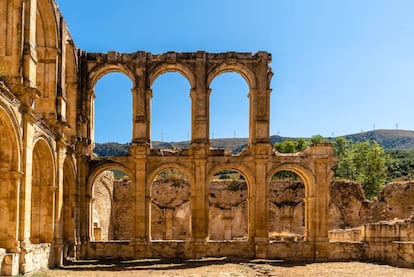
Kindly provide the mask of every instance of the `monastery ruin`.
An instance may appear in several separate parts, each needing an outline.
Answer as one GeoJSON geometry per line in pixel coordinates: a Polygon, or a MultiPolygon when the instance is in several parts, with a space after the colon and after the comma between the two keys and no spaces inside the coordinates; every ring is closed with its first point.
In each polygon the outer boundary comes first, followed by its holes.
{"type": "MultiPolygon", "coordinates": [[[[341,216],[330,206],[332,169],[337,164],[330,144],[316,144],[297,154],[281,154],[273,151],[269,136],[271,54],[262,51],[255,53],[209,53],[203,52],[154,54],[142,51],[125,54],[115,52],[101,53],[88,53],[77,48],[69,33],[65,22],[54,0],[3,0],[0,4],[0,154],[0,275],[24,274],[62,265],[69,259],[113,259],[229,257],[313,261],[357,260],[383,262],[398,266],[414,267],[414,220],[402,219],[393,223],[376,223],[353,229],[330,231],[332,217],[341,216]],[[94,87],[100,78],[111,72],[123,72],[133,83],[132,93],[133,107],[131,147],[127,156],[101,157],[94,156],[94,87]],[[222,150],[210,148],[210,83],[219,75],[226,72],[236,72],[244,78],[249,88],[249,139],[247,148],[238,155],[231,155],[222,150]],[[161,151],[150,146],[152,84],[165,72],[179,72],[189,81],[192,108],[190,144],[188,149],[161,151]],[[302,190],[293,198],[279,201],[278,189],[285,184],[274,182],[274,175],[282,171],[295,172],[303,182],[296,185],[302,190]],[[114,181],[113,170],[124,172],[126,178],[114,181]],[[176,182],[173,175],[178,172],[184,181],[176,182]],[[283,234],[287,230],[300,235],[283,234]]],[[[354,227],[346,224],[334,228],[354,227]]]]}

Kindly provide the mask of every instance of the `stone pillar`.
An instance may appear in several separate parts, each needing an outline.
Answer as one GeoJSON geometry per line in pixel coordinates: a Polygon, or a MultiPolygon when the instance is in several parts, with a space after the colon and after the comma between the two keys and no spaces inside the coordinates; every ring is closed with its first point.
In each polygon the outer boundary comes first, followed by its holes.
{"type": "Polygon", "coordinates": [[[133,99],[133,137],[132,141],[136,144],[145,144],[149,143],[150,139],[150,107],[148,102],[151,101],[152,93],[152,89],[138,88],[137,87],[132,89],[133,99]]]}
{"type": "Polygon", "coordinates": [[[194,244],[194,254],[195,258],[201,257],[205,256],[205,247],[206,239],[208,235],[208,198],[206,188],[207,176],[207,160],[200,155],[200,157],[194,159],[195,171],[194,175],[195,177],[195,184],[191,186],[192,189],[191,194],[192,218],[192,240],[194,244]]]}
{"type": "Polygon", "coordinates": [[[83,154],[87,151],[88,146],[82,143],[78,143],[76,148],[78,152],[77,159],[77,166],[78,172],[77,177],[77,181],[79,185],[79,202],[77,203],[80,207],[79,212],[79,227],[80,246],[79,253],[76,254],[82,258],[87,258],[87,244],[89,243],[91,234],[90,217],[90,207],[91,193],[88,189],[87,185],[89,170],[88,164],[90,157],[83,154]]]}
{"type": "Polygon", "coordinates": [[[0,218],[0,226],[4,227],[5,231],[0,234],[0,247],[5,249],[9,252],[16,253],[20,252],[20,248],[18,234],[19,228],[18,224],[19,214],[19,192],[23,175],[22,173],[14,171],[4,172],[0,167],[0,202],[6,203],[6,208],[4,211],[5,215],[0,218]]]}
{"type": "Polygon", "coordinates": [[[327,244],[329,243],[328,225],[329,207],[329,188],[332,176],[332,167],[336,164],[336,160],[333,155],[333,150],[331,144],[316,144],[311,146],[308,150],[311,155],[313,172],[315,183],[309,185],[309,195],[306,196],[305,201],[305,205],[307,205],[306,214],[306,222],[308,222],[305,236],[308,242],[313,242],[315,245],[315,260],[322,259],[329,257],[327,244]]]}
{"type": "Polygon", "coordinates": [[[31,229],[31,205],[32,183],[32,174],[33,152],[33,147],[34,129],[33,124],[36,119],[33,115],[33,111],[28,104],[24,105],[23,118],[23,150],[24,148],[23,157],[23,168],[25,173],[21,187],[20,195],[19,218],[19,239],[22,251],[22,254],[20,258],[20,270],[23,274],[32,270],[32,265],[30,261],[31,253],[31,245],[30,241],[31,229]]]}
{"type": "Polygon", "coordinates": [[[249,226],[251,231],[249,235],[250,239],[255,242],[256,248],[256,258],[266,258],[266,245],[268,241],[269,226],[268,219],[268,203],[266,178],[267,168],[267,159],[260,155],[256,157],[256,169],[255,167],[256,175],[255,184],[250,184],[251,195],[250,214],[249,221],[249,226]]]}
{"type": "Polygon", "coordinates": [[[164,239],[167,240],[172,240],[173,238],[173,229],[172,231],[173,225],[173,210],[170,208],[166,208],[165,210],[164,208],[165,218],[165,234],[164,239]]]}
{"type": "Polygon", "coordinates": [[[65,158],[66,146],[64,141],[57,141],[57,150],[56,167],[57,171],[56,180],[55,206],[55,214],[54,246],[54,265],[59,267],[63,265],[63,251],[64,247],[63,236],[63,219],[64,221],[63,212],[63,167],[65,158]]]}
{"type": "Polygon", "coordinates": [[[256,87],[250,87],[249,95],[250,101],[250,126],[249,145],[251,146],[260,143],[270,143],[269,133],[270,127],[270,97],[271,89],[269,88],[271,73],[269,66],[271,59],[270,54],[263,52],[257,52],[257,66],[255,67],[256,87]]]}
{"type": "Polygon", "coordinates": [[[206,145],[209,147],[209,102],[210,91],[207,86],[206,74],[206,53],[202,51],[196,52],[196,61],[195,70],[196,82],[195,87],[191,88],[190,94],[192,102],[192,133],[191,144],[195,145],[197,144],[206,145]]]}
{"type": "Polygon", "coordinates": [[[224,209],[223,212],[222,217],[223,215],[224,229],[224,240],[232,240],[232,222],[234,217],[233,216],[233,210],[231,209],[224,209]]]}
{"type": "Polygon", "coordinates": [[[37,61],[35,45],[36,45],[36,28],[37,6],[37,0],[28,0],[23,3],[24,16],[23,41],[23,77],[24,85],[31,87],[36,87],[36,69],[37,61]]]}
{"type": "Polygon", "coordinates": [[[135,194],[134,231],[135,254],[136,258],[144,258],[146,254],[147,250],[147,244],[149,240],[150,236],[150,207],[151,203],[150,199],[149,192],[146,187],[146,182],[147,174],[146,170],[147,156],[147,151],[149,151],[149,146],[137,145],[132,148],[135,162],[135,185],[134,190],[135,194]]]}

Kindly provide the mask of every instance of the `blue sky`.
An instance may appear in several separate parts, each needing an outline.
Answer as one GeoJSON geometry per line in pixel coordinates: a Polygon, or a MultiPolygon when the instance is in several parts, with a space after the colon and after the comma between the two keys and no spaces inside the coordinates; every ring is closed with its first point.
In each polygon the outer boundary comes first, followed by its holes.
{"type": "MultiPolygon", "coordinates": [[[[414,130],[414,1],[406,0],[214,0],[207,1],[173,0],[155,0],[147,1],[125,0],[116,1],[102,0],[57,0],[77,46],[85,51],[102,52],[112,50],[120,52],[132,52],[140,50],[156,53],[204,50],[210,52],[224,52],[229,51],[252,52],[264,50],[272,54],[273,79],[271,101],[271,134],[279,134],[283,136],[306,137],[318,134],[325,136],[336,136],[375,129],[395,129],[397,124],[399,129],[414,130]]],[[[185,78],[175,73],[167,73],[154,82],[152,140],[174,141],[187,140],[190,134],[190,116],[189,85],[185,78]]],[[[96,142],[113,141],[125,142],[131,139],[131,82],[123,75],[112,74],[101,78],[96,87],[96,142]]],[[[222,74],[212,84],[211,121],[210,136],[215,138],[224,137],[248,137],[248,118],[247,85],[238,74],[222,74]]]]}

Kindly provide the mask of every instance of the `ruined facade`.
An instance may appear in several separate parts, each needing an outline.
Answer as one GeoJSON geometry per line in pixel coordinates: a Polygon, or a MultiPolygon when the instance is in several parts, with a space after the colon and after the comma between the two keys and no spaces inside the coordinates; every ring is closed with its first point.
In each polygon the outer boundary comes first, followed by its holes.
{"type": "MultiPolygon", "coordinates": [[[[141,51],[129,54],[109,53],[88,53],[76,48],[54,0],[5,0],[0,3],[0,153],[0,261],[2,274],[9,275],[31,272],[48,267],[62,265],[66,258],[119,258],[227,256],[316,260],[339,259],[330,255],[341,244],[329,243],[328,224],[329,186],[335,161],[331,146],[326,144],[314,145],[296,155],[286,155],[273,152],[269,137],[270,83],[272,72],[269,66],[272,57],[267,52],[247,53],[210,53],[202,52],[153,54],[141,51]],[[94,87],[98,79],[110,72],[122,72],[132,80],[133,117],[132,122],[133,135],[128,156],[103,158],[95,157],[92,152],[94,145],[94,87]],[[228,155],[223,151],[210,148],[209,127],[209,106],[210,84],[215,77],[224,72],[237,72],[245,79],[249,87],[249,141],[247,149],[237,156],[228,155]],[[164,72],[179,72],[189,81],[192,107],[191,118],[192,125],[189,149],[184,149],[168,155],[152,149],[150,136],[152,84],[164,72]],[[302,242],[269,243],[268,189],[272,176],[280,170],[289,170],[298,174],[304,182],[304,238],[302,242]],[[242,174],[246,184],[240,204],[248,211],[245,234],[242,241],[233,239],[231,228],[226,228],[213,240],[209,239],[210,214],[209,188],[206,183],[220,170],[235,170],[242,174]],[[95,181],[104,171],[117,169],[128,175],[131,187],[132,206],[127,227],[130,240],[109,240],[114,233],[99,234],[99,222],[94,222],[94,193],[112,193],[110,188],[94,188],[95,181]],[[170,231],[171,219],[177,217],[171,209],[161,217],[165,227],[158,232],[160,240],[153,240],[151,228],[160,228],[150,222],[155,198],[152,186],[156,174],[168,169],[176,169],[184,173],[189,182],[189,199],[185,204],[190,212],[188,232],[174,241],[174,234],[183,234],[182,230],[170,231]],[[95,237],[107,235],[108,241],[96,241],[95,237]]],[[[223,219],[234,220],[238,212],[224,208],[218,211],[223,219]]],[[[351,259],[351,251],[361,251],[351,245],[342,252],[340,259],[351,259]]]]}

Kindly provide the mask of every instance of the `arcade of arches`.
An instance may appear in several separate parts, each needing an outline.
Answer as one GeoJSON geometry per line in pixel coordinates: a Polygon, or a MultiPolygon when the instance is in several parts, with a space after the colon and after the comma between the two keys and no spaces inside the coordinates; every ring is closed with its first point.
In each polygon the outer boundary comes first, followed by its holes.
{"type": "Polygon", "coordinates": [[[66,259],[109,258],[159,258],[225,256],[311,260],[355,259],[362,250],[361,244],[343,244],[329,242],[328,233],[329,186],[335,161],[330,143],[313,145],[298,154],[282,154],[272,151],[269,134],[271,55],[262,51],[255,53],[210,53],[202,52],[153,54],[141,51],[127,54],[85,52],[76,47],[54,0],[7,0],[0,3],[0,29],[4,35],[0,36],[0,268],[3,275],[33,272],[44,268],[62,265],[66,259]],[[92,153],[94,145],[94,86],[100,78],[111,72],[120,72],[129,77],[132,83],[132,138],[128,156],[98,157],[92,153]],[[228,72],[238,73],[245,79],[249,90],[249,136],[247,148],[237,156],[210,147],[210,85],[217,76],[228,72]],[[191,111],[190,148],[164,150],[151,148],[151,109],[152,85],[160,75],[167,72],[176,72],[184,76],[190,85],[191,111]],[[293,171],[303,182],[305,192],[289,213],[289,220],[282,228],[270,221],[279,211],[269,193],[278,189],[273,176],[280,171],[293,171]],[[298,229],[300,239],[279,241],[273,233],[281,233],[298,229]],[[295,220],[295,211],[301,211],[302,217],[295,220]]]}

